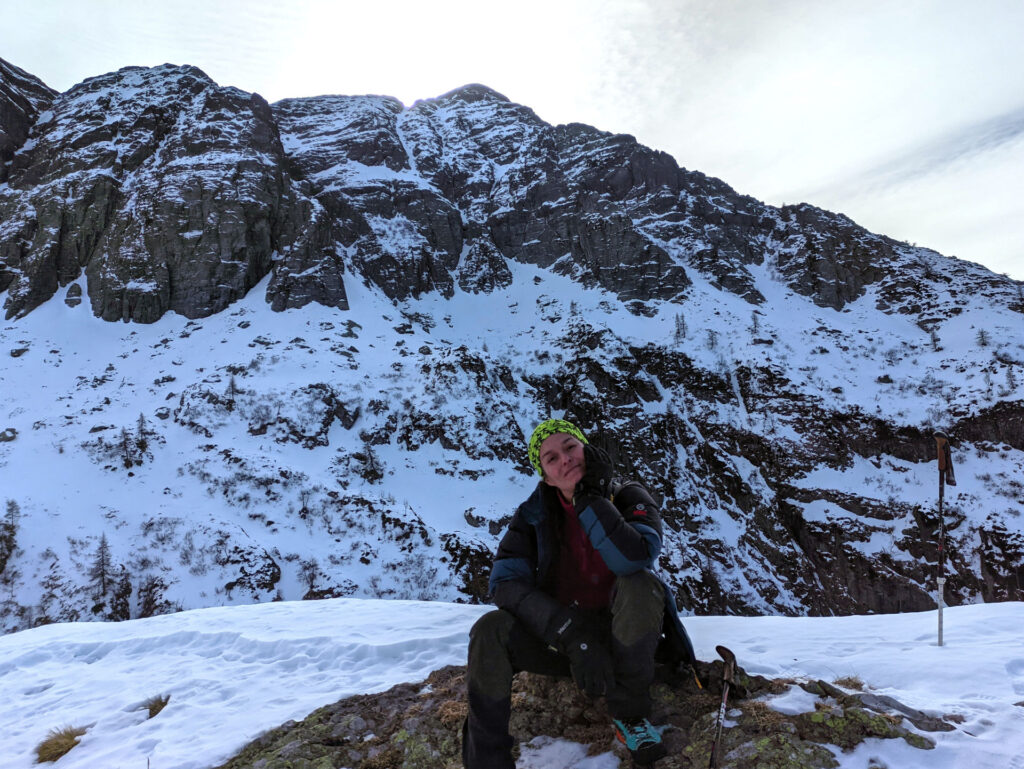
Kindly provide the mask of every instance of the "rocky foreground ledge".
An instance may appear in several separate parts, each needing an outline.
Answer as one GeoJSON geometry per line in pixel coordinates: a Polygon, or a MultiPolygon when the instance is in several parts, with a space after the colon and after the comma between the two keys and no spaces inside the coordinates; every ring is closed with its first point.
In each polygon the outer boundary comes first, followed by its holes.
{"type": "MultiPolygon", "coordinates": [[[[466,713],[464,667],[450,666],[433,672],[425,682],[399,685],[379,694],[353,696],[319,709],[300,722],[290,721],[256,739],[220,769],[460,769],[461,726],[466,713]]],[[[911,709],[893,699],[864,692],[860,681],[845,679],[836,685],[821,681],[800,681],[752,676],[740,669],[730,690],[730,706],[723,736],[722,769],[823,769],[837,767],[836,751],[849,751],[868,738],[902,739],[917,749],[934,749],[934,742],[920,732],[955,730],[952,716],[942,720],[911,709]],[[787,692],[797,685],[814,696],[812,709],[792,716],[777,712],[764,703],[767,698],[787,692]]],[[[539,736],[562,738],[586,745],[591,755],[613,751],[629,767],[627,753],[613,741],[604,700],[590,701],[568,680],[519,673],[514,684],[512,732],[524,742],[539,736]]],[[[721,695],[722,662],[697,663],[696,672],[704,686],[699,688],[690,671],[663,671],[652,690],[656,701],[651,721],[667,725],[663,734],[670,754],[656,765],[658,769],[706,768],[721,695]]]]}

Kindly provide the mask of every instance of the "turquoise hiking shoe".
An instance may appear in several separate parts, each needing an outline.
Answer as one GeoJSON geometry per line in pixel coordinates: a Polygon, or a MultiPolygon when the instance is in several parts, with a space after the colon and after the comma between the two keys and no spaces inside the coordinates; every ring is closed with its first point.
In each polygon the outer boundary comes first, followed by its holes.
{"type": "Polygon", "coordinates": [[[659,730],[650,723],[646,718],[625,720],[613,719],[613,725],[616,737],[629,751],[635,763],[646,765],[652,764],[666,755],[667,751],[663,743],[659,730]]]}

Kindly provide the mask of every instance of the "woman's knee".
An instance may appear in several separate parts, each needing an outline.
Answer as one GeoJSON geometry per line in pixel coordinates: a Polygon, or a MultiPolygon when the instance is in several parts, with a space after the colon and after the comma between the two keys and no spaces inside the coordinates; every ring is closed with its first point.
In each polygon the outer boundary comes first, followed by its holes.
{"type": "Polygon", "coordinates": [[[467,684],[470,692],[484,697],[491,701],[499,701],[508,698],[514,673],[508,646],[510,631],[515,620],[513,616],[507,612],[497,610],[484,615],[471,627],[468,653],[467,684]]]}
{"type": "Polygon", "coordinates": [[[507,645],[510,632],[516,618],[508,612],[499,609],[483,615],[475,622],[470,631],[470,655],[473,655],[474,647],[478,648],[482,645],[489,647],[493,645],[500,646],[507,645]]]}
{"type": "Polygon", "coordinates": [[[626,605],[647,604],[654,606],[661,606],[664,601],[664,588],[660,580],[649,571],[642,570],[632,574],[620,576],[616,579],[613,607],[613,613],[626,605]]]}
{"type": "Polygon", "coordinates": [[[618,578],[612,609],[613,619],[613,635],[617,641],[628,647],[640,642],[644,639],[660,635],[664,618],[664,588],[662,583],[653,575],[645,571],[618,578]]]}

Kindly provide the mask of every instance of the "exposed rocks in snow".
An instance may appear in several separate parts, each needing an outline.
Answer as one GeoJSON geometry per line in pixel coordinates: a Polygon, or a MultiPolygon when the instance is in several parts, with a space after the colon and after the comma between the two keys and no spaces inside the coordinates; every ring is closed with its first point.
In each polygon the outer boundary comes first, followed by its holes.
{"type": "MultiPolygon", "coordinates": [[[[424,683],[399,685],[385,692],[348,698],[319,709],[299,722],[289,722],[255,740],[218,769],[294,769],[298,767],[349,766],[355,769],[455,769],[461,766],[461,729],[466,714],[464,668],[449,667],[434,672],[424,683]]],[[[845,691],[827,683],[772,680],[738,671],[737,685],[730,688],[730,703],[722,745],[722,769],[763,769],[769,765],[797,769],[823,769],[839,766],[834,752],[850,751],[868,739],[902,739],[919,750],[933,749],[935,743],[923,732],[953,730],[954,725],[907,708],[892,698],[845,691]],[[792,713],[773,709],[772,701],[798,685],[811,694],[802,712],[792,713]]],[[[570,680],[519,673],[513,687],[511,731],[521,745],[541,736],[584,744],[591,755],[612,752],[625,767],[630,765],[627,752],[614,741],[604,700],[588,700],[570,680]]],[[[652,689],[654,697],[653,722],[662,725],[669,756],[656,763],[660,769],[688,769],[707,766],[721,695],[721,662],[697,664],[696,670],[705,686],[699,689],[690,675],[664,670],[652,689]]]]}

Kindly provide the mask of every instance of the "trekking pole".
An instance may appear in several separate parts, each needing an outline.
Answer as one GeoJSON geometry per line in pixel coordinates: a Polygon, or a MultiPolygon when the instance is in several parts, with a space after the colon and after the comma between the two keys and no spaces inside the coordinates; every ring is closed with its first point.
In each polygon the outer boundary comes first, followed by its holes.
{"type": "Polygon", "coordinates": [[[944,605],[945,565],[944,520],[943,505],[945,484],[956,486],[948,437],[944,432],[936,431],[934,437],[936,441],[939,473],[938,512],[939,521],[938,536],[937,590],[938,594],[938,646],[943,646],[943,609],[944,605]]]}
{"type": "Polygon", "coordinates": [[[729,688],[734,679],[736,664],[736,659],[734,653],[726,647],[720,645],[715,648],[723,660],[723,674],[722,679],[723,689],[721,701],[716,724],[716,731],[712,743],[709,761],[709,769],[719,769],[721,758],[721,742],[722,730],[726,713],[729,688]]]}

